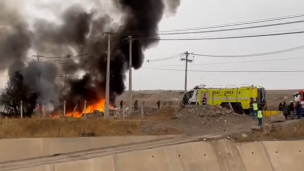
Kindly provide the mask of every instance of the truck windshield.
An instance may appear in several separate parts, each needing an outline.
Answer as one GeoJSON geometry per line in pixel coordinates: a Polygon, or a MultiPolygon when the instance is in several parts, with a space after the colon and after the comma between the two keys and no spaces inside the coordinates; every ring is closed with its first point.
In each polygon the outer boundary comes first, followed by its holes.
{"type": "Polygon", "coordinates": [[[191,98],[193,96],[193,92],[195,91],[190,91],[186,93],[185,92],[184,99],[188,99],[187,100],[191,98]]]}

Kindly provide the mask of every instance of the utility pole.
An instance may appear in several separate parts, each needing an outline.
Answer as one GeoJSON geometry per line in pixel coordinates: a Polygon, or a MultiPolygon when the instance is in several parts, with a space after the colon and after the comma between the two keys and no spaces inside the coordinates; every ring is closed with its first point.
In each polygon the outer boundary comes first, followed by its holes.
{"type": "Polygon", "coordinates": [[[191,62],[192,64],[193,60],[188,59],[188,57],[190,53],[187,52],[189,51],[185,52],[185,58],[181,58],[181,61],[185,61],[185,85],[184,89],[186,89],[183,91],[187,92],[187,78],[188,66],[188,62],[191,62]]]}
{"type": "MultiPolygon", "coordinates": [[[[41,117],[43,113],[42,112],[42,105],[40,97],[38,98],[39,110],[40,115],[41,117]]],[[[40,76],[40,71],[38,68],[38,87],[39,93],[41,93],[40,90],[41,92],[40,83],[40,79],[41,81],[40,76]]],[[[33,55],[33,57],[36,57],[39,64],[40,60],[40,57],[45,57],[41,55],[36,54],[38,55],[33,55]]]]}
{"type": "Polygon", "coordinates": [[[66,73],[64,73],[64,90],[66,86],[66,73]]]}
{"type": "Polygon", "coordinates": [[[110,61],[111,45],[111,33],[109,32],[105,32],[107,33],[103,33],[106,34],[108,37],[108,47],[107,58],[107,62],[106,79],[106,95],[105,108],[105,112],[104,117],[109,117],[109,103],[110,97],[109,99],[110,93],[109,94],[110,90],[110,61]]]}
{"type": "Polygon", "coordinates": [[[129,38],[129,109],[128,114],[130,115],[132,112],[132,46],[133,40],[132,36],[127,37],[129,38]]]}

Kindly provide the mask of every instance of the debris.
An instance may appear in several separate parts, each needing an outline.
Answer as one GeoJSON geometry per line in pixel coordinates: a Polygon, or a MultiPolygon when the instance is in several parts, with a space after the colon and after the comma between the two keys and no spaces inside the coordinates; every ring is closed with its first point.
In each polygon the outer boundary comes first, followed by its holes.
{"type": "Polygon", "coordinates": [[[261,127],[259,126],[252,126],[251,129],[254,130],[261,130],[261,127]]]}
{"type": "Polygon", "coordinates": [[[270,124],[265,123],[263,129],[263,134],[267,134],[271,133],[272,127],[272,125],[270,124]]]}
{"type": "Polygon", "coordinates": [[[243,138],[247,138],[248,136],[248,135],[244,133],[241,135],[243,138]]]}
{"type": "Polygon", "coordinates": [[[189,109],[188,111],[189,113],[193,113],[194,110],[193,109],[189,109]]]}
{"type": "Polygon", "coordinates": [[[178,113],[174,115],[170,118],[173,119],[181,119],[182,118],[182,114],[178,113]]]}
{"type": "Polygon", "coordinates": [[[271,122],[274,123],[278,122],[282,122],[286,121],[286,119],[283,113],[283,112],[280,111],[277,115],[271,115],[270,118],[271,122]]]}

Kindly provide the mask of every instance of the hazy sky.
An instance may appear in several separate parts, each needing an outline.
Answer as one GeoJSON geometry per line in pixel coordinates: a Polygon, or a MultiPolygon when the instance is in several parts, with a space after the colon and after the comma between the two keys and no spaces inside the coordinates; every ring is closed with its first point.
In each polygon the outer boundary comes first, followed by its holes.
{"type": "MultiPolygon", "coordinates": [[[[303,14],[304,0],[231,0],[227,1],[221,0],[182,0],[181,5],[178,10],[176,15],[169,18],[165,16],[159,26],[161,30],[171,30],[187,28],[193,28],[256,20],[286,16],[290,15],[303,14]]],[[[299,34],[295,35],[289,35],[268,37],[222,40],[177,41],[161,41],[156,47],[152,48],[145,52],[146,58],[152,60],[168,57],[187,51],[199,54],[224,55],[238,55],[260,53],[282,50],[304,45],[304,34],[299,34]]],[[[263,70],[271,71],[274,70],[303,70],[304,65],[304,49],[297,51],[267,56],[242,58],[215,58],[194,56],[194,63],[189,65],[189,70],[215,71],[228,70],[254,71],[263,70]],[[230,62],[265,60],[296,58],[303,57],[303,59],[296,59],[273,61],[238,63],[232,64],[230,62]],[[213,63],[224,63],[226,62],[231,64],[212,64],[213,63]]],[[[300,80],[302,73],[221,73],[199,72],[188,72],[188,89],[193,87],[198,84],[217,85],[234,85],[251,84],[264,86],[267,89],[300,89],[304,87],[304,81],[300,80]]],[[[167,71],[146,69],[147,67],[154,68],[158,68],[184,70],[185,66],[179,57],[174,59],[156,62],[144,63],[142,68],[133,72],[133,89],[137,90],[148,89],[184,89],[184,80],[185,73],[182,71],[167,71]]],[[[283,31],[299,30],[304,28],[304,23],[297,24],[247,30],[199,34],[170,36],[173,38],[204,37],[238,35],[256,33],[265,33],[283,31]]],[[[34,0],[24,0],[25,7],[23,13],[31,16],[40,15],[49,15],[33,5],[34,0]]],[[[304,19],[302,18],[283,20],[286,21],[294,21],[304,19]]],[[[2,78],[2,88],[6,80],[2,78]]],[[[128,76],[125,84],[128,89],[128,76]]],[[[65,1],[65,5],[70,4],[65,1]]],[[[190,59],[193,58],[191,54],[190,59]]]]}

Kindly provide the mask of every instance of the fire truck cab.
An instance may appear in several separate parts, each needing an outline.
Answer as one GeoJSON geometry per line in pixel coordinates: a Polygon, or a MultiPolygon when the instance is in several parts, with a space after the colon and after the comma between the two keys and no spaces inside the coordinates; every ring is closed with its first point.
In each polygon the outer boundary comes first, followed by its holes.
{"type": "Polygon", "coordinates": [[[302,101],[300,102],[304,101],[304,91],[302,90],[300,90],[300,91],[296,93],[293,95],[295,99],[295,102],[300,101],[302,101]]]}
{"type": "MultiPolygon", "coordinates": [[[[304,108],[304,90],[300,90],[300,91],[296,93],[293,95],[295,99],[295,102],[301,101],[300,102],[302,106],[303,110],[304,108]]],[[[304,112],[302,109],[302,115],[304,112]]]]}

